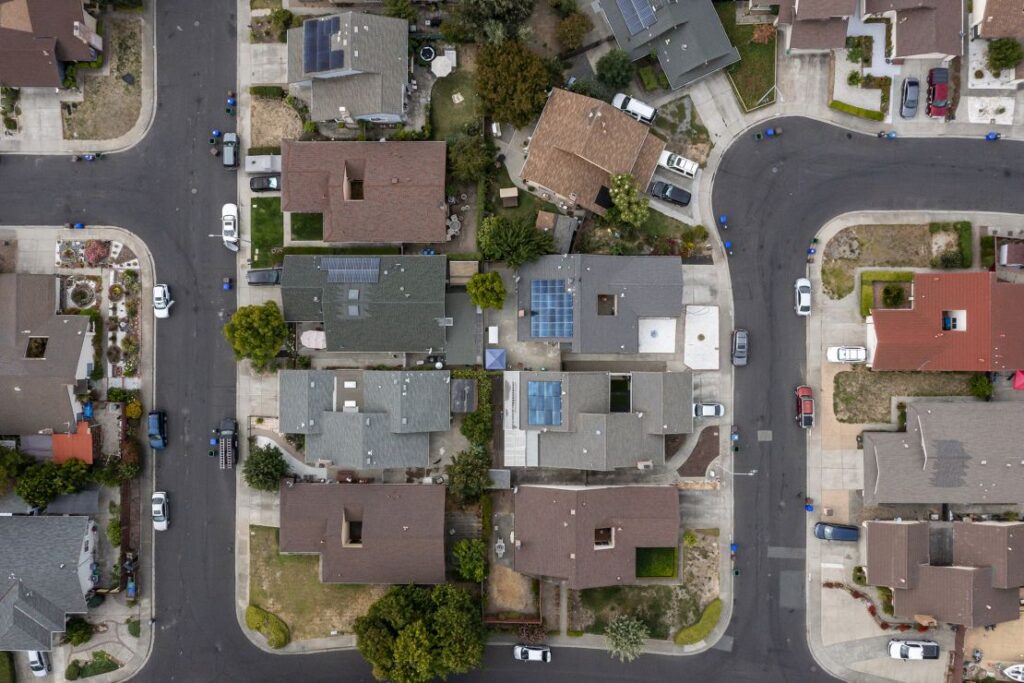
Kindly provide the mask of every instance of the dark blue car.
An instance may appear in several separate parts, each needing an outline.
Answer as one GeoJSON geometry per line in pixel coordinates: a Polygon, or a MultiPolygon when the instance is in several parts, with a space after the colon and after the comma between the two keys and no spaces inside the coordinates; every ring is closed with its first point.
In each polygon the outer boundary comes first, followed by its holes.
{"type": "Polygon", "coordinates": [[[163,449],[167,446],[166,425],[166,414],[162,411],[153,411],[148,414],[148,419],[147,423],[149,444],[154,449],[163,449]]]}
{"type": "Polygon", "coordinates": [[[859,528],[852,526],[818,522],[814,528],[814,534],[816,538],[831,541],[857,542],[859,538],[859,528]]]}

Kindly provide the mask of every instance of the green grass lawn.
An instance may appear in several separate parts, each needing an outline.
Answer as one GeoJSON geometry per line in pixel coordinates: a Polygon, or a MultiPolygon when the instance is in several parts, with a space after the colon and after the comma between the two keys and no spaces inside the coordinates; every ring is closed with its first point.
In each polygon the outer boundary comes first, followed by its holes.
{"type": "Polygon", "coordinates": [[[544,210],[555,213],[559,213],[557,207],[538,198],[529,192],[520,189],[518,198],[519,202],[517,207],[503,208],[499,195],[499,189],[514,186],[506,167],[502,164],[496,177],[491,185],[491,195],[489,199],[490,205],[494,207],[494,214],[516,219],[520,219],[531,225],[535,224],[537,215],[540,210],[544,210]]]}
{"type": "MultiPolygon", "coordinates": [[[[767,44],[755,44],[751,42],[753,31],[753,25],[736,25],[735,3],[715,3],[715,7],[730,41],[740,53],[741,61],[727,68],[728,72],[735,84],[743,104],[748,110],[756,106],[775,83],[775,61],[776,39],[767,44]]],[[[775,102],[774,92],[761,103],[775,102]]]]}
{"type": "Polygon", "coordinates": [[[252,246],[253,250],[253,267],[269,267],[282,258],[280,254],[275,254],[274,250],[280,250],[283,245],[284,231],[280,197],[253,199],[250,218],[252,246]]]}
{"type": "Polygon", "coordinates": [[[435,81],[431,95],[431,120],[432,136],[434,140],[445,140],[453,134],[461,131],[466,124],[479,119],[480,113],[479,99],[474,88],[474,75],[472,71],[461,68],[446,77],[435,81]],[[451,97],[454,93],[459,93],[466,99],[458,105],[454,104],[451,97]]]}
{"type": "Polygon", "coordinates": [[[293,213],[291,216],[291,238],[294,240],[315,240],[319,241],[323,240],[323,215],[319,213],[293,213]]]}
{"type": "Polygon", "coordinates": [[[672,578],[676,576],[678,565],[678,548],[672,547],[664,548],[636,548],[636,577],[644,577],[672,578]]]}
{"type": "Polygon", "coordinates": [[[687,645],[696,643],[705,639],[717,624],[721,615],[722,605],[721,600],[716,598],[705,609],[697,623],[682,629],[675,635],[675,643],[678,645],[687,645]]]}
{"type": "Polygon", "coordinates": [[[670,629],[670,613],[673,608],[673,587],[659,585],[657,586],[614,586],[582,590],[579,594],[582,604],[596,616],[594,622],[584,630],[590,633],[602,634],[610,620],[619,614],[631,614],[646,623],[651,639],[668,639],[670,629]]]}

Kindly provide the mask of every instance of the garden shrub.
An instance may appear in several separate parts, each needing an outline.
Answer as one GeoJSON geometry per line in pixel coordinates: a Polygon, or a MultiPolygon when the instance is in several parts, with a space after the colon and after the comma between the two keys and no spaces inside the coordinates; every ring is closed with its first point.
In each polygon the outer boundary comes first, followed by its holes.
{"type": "Polygon", "coordinates": [[[903,287],[894,283],[886,285],[883,289],[882,297],[883,303],[886,308],[897,308],[903,304],[905,299],[905,291],[903,287]]]}
{"type": "Polygon", "coordinates": [[[65,678],[68,680],[76,680],[80,678],[81,674],[81,666],[78,660],[74,658],[68,665],[65,672],[65,678]]]}
{"type": "Polygon", "coordinates": [[[722,609],[722,603],[720,599],[716,598],[710,603],[706,607],[697,623],[682,629],[675,635],[675,643],[678,645],[687,645],[696,643],[705,639],[711,632],[717,624],[720,618],[722,609]]]}
{"type": "Polygon", "coordinates": [[[290,642],[290,632],[287,625],[277,616],[254,605],[248,605],[245,616],[246,624],[250,629],[258,631],[266,637],[268,645],[274,649],[282,648],[290,642]]]}
{"type": "Polygon", "coordinates": [[[991,399],[993,394],[993,384],[986,373],[975,373],[970,379],[968,383],[968,389],[972,396],[986,401],[991,399]]]}
{"type": "Polygon", "coordinates": [[[649,65],[639,68],[637,72],[642,85],[645,91],[650,91],[657,90],[659,86],[658,80],[655,74],[652,66],[649,65]]]}
{"type": "Polygon", "coordinates": [[[13,659],[13,653],[4,651],[0,653],[0,683],[15,683],[15,667],[13,659]]]}
{"type": "Polygon", "coordinates": [[[131,619],[127,625],[127,629],[130,635],[137,638],[140,637],[141,629],[141,622],[137,619],[131,619]]]}
{"type": "Polygon", "coordinates": [[[251,86],[249,90],[250,94],[255,97],[274,98],[281,99],[285,97],[285,92],[283,88],[279,86],[251,86]]]}

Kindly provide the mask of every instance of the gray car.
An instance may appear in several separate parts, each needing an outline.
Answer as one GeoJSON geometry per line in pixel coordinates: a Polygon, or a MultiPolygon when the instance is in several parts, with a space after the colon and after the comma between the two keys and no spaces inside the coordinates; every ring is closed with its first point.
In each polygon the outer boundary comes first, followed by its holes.
{"type": "Polygon", "coordinates": [[[749,334],[746,329],[738,328],[734,330],[732,337],[732,345],[731,352],[732,362],[734,366],[746,366],[748,360],[749,334]]]}
{"type": "Polygon", "coordinates": [[[910,77],[903,80],[900,116],[905,119],[910,119],[916,116],[918,108],[920,88],[919,81],[915,78],[910,77]]]}

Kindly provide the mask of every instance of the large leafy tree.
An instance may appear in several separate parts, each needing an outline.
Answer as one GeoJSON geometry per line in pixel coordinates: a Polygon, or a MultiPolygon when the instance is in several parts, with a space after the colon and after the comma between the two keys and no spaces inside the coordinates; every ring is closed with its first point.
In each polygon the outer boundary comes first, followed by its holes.
{"type": "Polygon", "coordinates": [[[475,667],[482,658],[485,645],[485,637],[479,610],[470,594],[464,590],[448,584],[442,584],[432,589],[431,598],[434,606],[433,631],[437,648],[435,655],[438,669],[446,673],[466,673],[475,667]]]}
{"type": "Polygon", "coordinates": [[[494,160],[494,154],[489,144],[482,135],[462,135],[448,146],[449,168],[453,177],[457,180],[465,182],[475,182],[486,173],[494,160]]]}
{"type": "Polygon", "coordinates": [[[502,216],[492,216],[484,219],[477,232],[477,244],[481,253],[486,259],[506,262],[509,267],[516,268],[554,250],[554,240],[551,233],[539,230],[523,221],[502,216]]]}
{"type": "Polygon", "coordinates": [[[280,309],[275,302],[269,301],[261,305],[246,306],[238,309],[224,328],[224,335],[231,345],[237,360],[250,359],[255,369],[264,370],[280,349],[287,336],[288,328],[280,309]]]}
{"type": "Polygon", "coordinates": [[[602,56],[598,61],[596,67],[598,80],[610,88],[617,89],[625,88],[631,81],[633,74],[633,65],[627,52],[620,49],[614,49],[602,56]]]}
{"type": "Polygon", "coordinates": [[[470,278],[466,286],[471,302],[482,308],[499,309],[503,307],[506,296],[506,290],[500,274],[493,271],[486,273],[477,273],[470,278]]]}
{"type": "Polygon", "coordinates": [[[648,197],[641,195],[632,176],[625,174],[612,176],[609,193],[613,204],[613,217],[635,228],[640,228],[647,220],[649,216],[649,201],[648,197]]]}
{"type": "Polygon", "coordinates": [[[75,493],[81,490],[90,480],[90,466],[82,461],[73,459],[61,465],[48,461],[32,465],[23,471],[15,486],[15,491],[29,506],[42,508],[59,495],[75,493]]]}
{"type": "Polygon", "coordinates": [[[531,16],[535,0],[461,0],[452,11],[450,19],[444,22],[442,29],[446,38],[463,42],[474,41],[498,45],[502,44],[507,38],[518,35],[523,24],[531,16]]]}
{"type": "Polygon", "coordinates": [[[541,57],[534,53],[523,43],[516,41],[509,41],[500,46],[488,45],[481,50],[478,59],[476,77],[476,90],[487,113],[495,120],[509,123],[516,127],[524,127],[534,119],[543,108],[547,98],[547,90],[551,83],[551,73],[541,57]]]}
{"type": "Polygon", "coordinates": [[[470,448],[455,455],[446,469],[449,481],[448,485],[449,491],[455,499],[462,503],[472,503],[479,499],[491,484],[489,473],[491,462],[490,456],[487,450],[480,446],[471,446],[470,448]]]}
{"type": "Polygon", "coordinates": [[[456,542],[453,548],[453,552],[460,576],[465,580],[479,583],[483,581],[487,574],[487,547],[483,540],[474,538],[464,538],[456,542]]]}
{"type": "Polygon", "coordinates": [[[634,617],[625,614],[621,614],[608,623],[605,632],[609,651],[612,657],[617,657],[622,661],[632,661],[639,657],[643,650],[644,642],[648,636],[648,630],[645,624],[634,617]]]}
{"type": "Polygon", "coordinates": [[[33,458],[16,450],[0,446],[0,495],[5,494],[10,488],[14,480],[18,478],[25,470],[35,462],[33,458]]]}
{"type": "Polygon", "coordinates": [[[243,465],[243,476],[247,484],[254,489],[265,491],[277,491],[283,478],[289,473],[290,469],[281,451],[272,445],[253,446],[243,465]]]}

